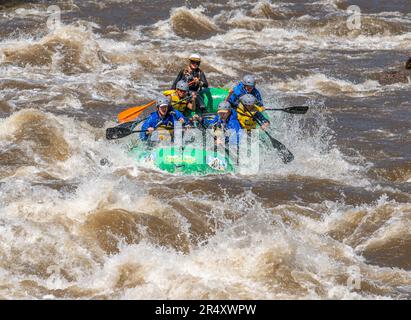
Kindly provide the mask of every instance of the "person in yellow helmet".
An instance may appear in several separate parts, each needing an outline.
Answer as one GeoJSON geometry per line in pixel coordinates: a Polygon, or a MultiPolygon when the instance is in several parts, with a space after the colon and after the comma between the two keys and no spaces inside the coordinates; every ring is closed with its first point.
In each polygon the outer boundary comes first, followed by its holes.
{"type": "Polygon", "coordinates": [[[176,90],[177,83],[182,80],[186,81],[189,85],[189,90],[192,91],[197,92],[205,88],[208,88],[209,84],[203,71],[200,69],[201,59],[200,55],[196,54],[192,54],[189,58],[189,64],[184,69],[180,71],[172,86],[172,89],[176,90]]]}
{"type": "Polygon", "coordinates": [[[238,120],[242,128],[247,130],[251,130],[256,128],[258,123],[260,123],[263,130],[267,128],[270,123],[261,112],[263,111],[262,107],[257,105],[257,99],[251,94],[245,94],[240,98],[238,106],[236,110],[237,112],[238,120]]]}

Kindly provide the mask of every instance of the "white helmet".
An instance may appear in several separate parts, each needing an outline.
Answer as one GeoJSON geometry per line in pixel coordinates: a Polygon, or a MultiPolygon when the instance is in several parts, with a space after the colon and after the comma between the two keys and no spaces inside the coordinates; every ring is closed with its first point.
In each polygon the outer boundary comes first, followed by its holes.
{"type": "Polygon", "coordinates": [[[250,75],[246,75],[245,77],[244,75],[243,81],[244,85],[251,86],[251,87],[255,87],[255,80],[254,76],[250,75]]]}
{"type": "Polygon", "coordinates": [[[218,112],[223,111],[227,111],[231,110],[231,104],[227,101],[223,101],[219,103],[218,108],[218,112]]]}
{"type": "Polygon", "coordinates": [[[190,62],[191,61],[201,62],[201,56],[198,54],[191,54],[189,58],[190,62]]]}
{"type": "Polygon", "coordinates": [[[256,103],[256,99],[253,95],[249,94],[244,94],[246,95],[241,96],[240,100],[243,105],[248,106],[252,106],[256,103]]]}
{"type": "Polygon", "coordinates": [[[178,89],[184,91],[189,91],[189,85],[186,81],[182,80],[178,81],[176,85],[176,89],[178,89]]]}

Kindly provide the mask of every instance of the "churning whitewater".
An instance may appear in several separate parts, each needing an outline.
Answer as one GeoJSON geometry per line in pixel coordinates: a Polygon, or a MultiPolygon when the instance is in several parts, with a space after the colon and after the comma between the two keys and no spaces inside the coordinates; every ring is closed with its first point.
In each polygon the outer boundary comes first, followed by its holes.
{"type": "MultiPolygon", "coordinates": [[[[128,0],[82,1],[40,1],[2,1],[0,9],[0,299],[411,299],[411,72],[404,67],[411,54],[411,3],[406,0],[385,3],[365,0],[273,1],[146,1],[128,0]],[[138,134],[111,141],[106,139],[106,129],[116,126],[117,115],[128,107],[147,104],[169,88],[192,52],[202,55],[201,65],[212,87],[232,88],[247,74],[254,74],[266,107],[279,108],[302,105],[310,106],[304,115],[267,111],[271,124],[268,131],[294,154],[294,161],[284,164],[273,148],[261,147],[257,172],[240,171],[223,174],[191,175],[165,172],[127,156],[129,148],[138,141],[138,134]],[[357,28],[348,28],[353,11],[347,10],[354,3],[361,12],[361,25],[357,28]]],[[[153,106],[143,113],[142,118],[155,111],[153,106]]]]}

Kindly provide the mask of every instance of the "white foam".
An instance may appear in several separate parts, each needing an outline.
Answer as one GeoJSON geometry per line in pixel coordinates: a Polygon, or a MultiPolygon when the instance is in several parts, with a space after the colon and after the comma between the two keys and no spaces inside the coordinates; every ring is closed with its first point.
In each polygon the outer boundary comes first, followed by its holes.
{"type": "Polygon", "coordinates": [[[382,88],[377,81],[367,80],[365,82],[357,84],[351,82],[347,80],[338,79],[321,73],[317,73],[309,76],[304,77],[304,76],[282,82],[275,81],[270,87],[274,89],[286,92],[292,91],[300,93],[310,93],[315,92],[327,96],[345,95],[355,97],[365,97],[378,95],[382,88]]]}

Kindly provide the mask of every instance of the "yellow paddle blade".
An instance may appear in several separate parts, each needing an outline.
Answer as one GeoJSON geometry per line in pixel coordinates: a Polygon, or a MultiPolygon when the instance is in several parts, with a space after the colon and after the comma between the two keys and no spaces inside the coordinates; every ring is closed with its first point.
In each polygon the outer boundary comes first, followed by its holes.
{"type": "Polygon", "coordinates": [[[175,90],[165,90],[167,91],[163,91],[163,95],[167,96],[171,95],[177,91],[175,90]]]}
{"type": "Polygon", "coordinates": [[[138,106],[127,109],[119,113],[117,118],[119,123],[121,123],[131,121],[138,117],[145,109],[153,105],[156,101],[155,100],[143,106],[138,106]]]}

